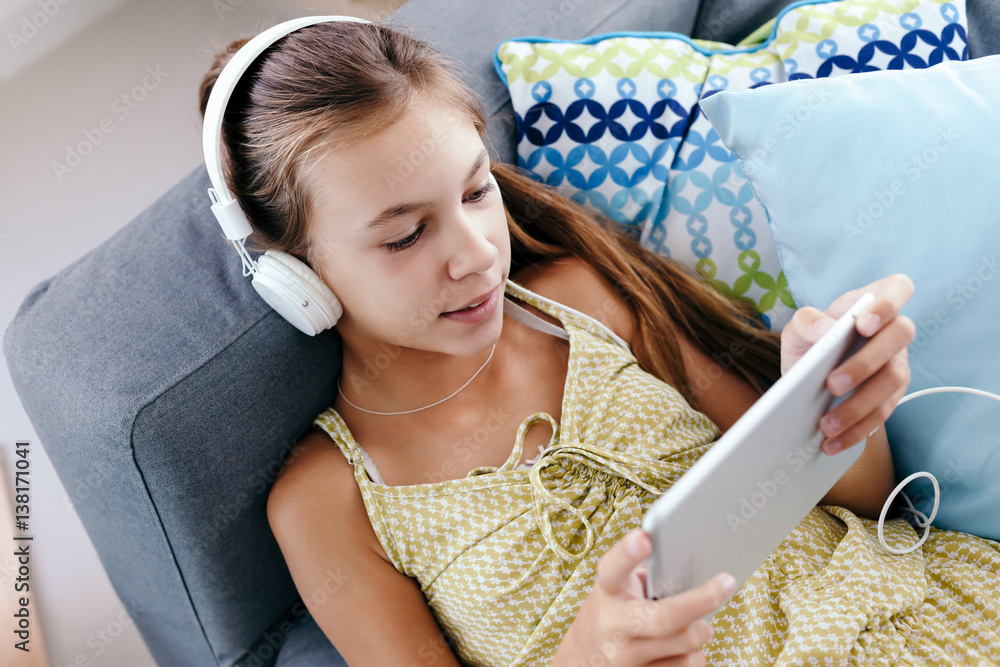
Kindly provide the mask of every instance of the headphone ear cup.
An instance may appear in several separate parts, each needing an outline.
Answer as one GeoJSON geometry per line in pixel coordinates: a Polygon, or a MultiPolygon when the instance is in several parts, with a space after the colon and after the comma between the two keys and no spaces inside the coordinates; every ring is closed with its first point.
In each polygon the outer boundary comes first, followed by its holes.
{"type": "Polygon", "coordinates": [[[255,289],[268,304],[294,326],[308,335],[315,335],[334,326],[343,312],[342,304],[321,278],[306,264],[291,254],[282,251],[270,250],[257,258],[252,284],[255,289]]]}

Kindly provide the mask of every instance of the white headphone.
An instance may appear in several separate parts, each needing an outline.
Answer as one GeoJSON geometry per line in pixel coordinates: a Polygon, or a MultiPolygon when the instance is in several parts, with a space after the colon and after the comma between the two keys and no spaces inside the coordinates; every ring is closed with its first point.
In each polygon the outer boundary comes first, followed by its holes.
{"type": "Polygon", "coordinates": [[[319,23],[342,21],[364,23],[372,23],[362,18],[335,15],[303,17],[284,22],[267,29],[251,39],[233,55],[220,74],[213,88],[206,107],[203,130],[203,146],[206,165],[213,187],[208,189],[212,210],[224,232],[242,258],[245,277],[253,273],[252,286],[271,307],[302,332],[312,336],[334,326],[344,311],[341,303],[325,283],[308,265],[289,253],[269,249],[255,261],[249,255],[243,243],[253,230],[244,212],[227,188],[223,173],[220,148],[223,116],[233,91],[240,78],[259,55],[280,38],[300,28],[319,23]]]}

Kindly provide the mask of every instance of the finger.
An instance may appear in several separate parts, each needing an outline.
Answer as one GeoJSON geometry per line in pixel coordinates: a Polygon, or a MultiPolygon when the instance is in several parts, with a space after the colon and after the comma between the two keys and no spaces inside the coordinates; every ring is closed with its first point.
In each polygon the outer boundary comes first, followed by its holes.
{"type": "Polygon", "coordinates": [[[905,353],[901,353],[866,383],[860,387],[846,400],[829,413],[840,420],[840,426],[835,425],[828,429],[825,424],[826,416],[821,421],[821,429],[826,437],[821,446],[829,454],[856,444],[889,418],[909,385],[909,367],[902,358],[905,353]],[[844,407],[844,412],[837,412],[844,407]]]}
{"type": "Polygon", "coordinates": [[[805,353],[835,321],[816,308],[809,306],[804,306],[796,310],[791,321],[781,331],[781,348],[783,355],[798,357],[805,353]]]}
{"type": "Polygon", "coordinates": [[[811,343],[817,341],[822,334],[813,330],[813,326],[819,321],[828,321],[833,322],[835,320],[816,308],[809,306],[803,306],[795,311],[793,318],[794,323],[793,330],[797,332],[804,341],[811,343]]]}
{"type": "MultiPolygon", "coordinates": [[[[886,412],[883,404],[871,412],[854,425],[835,438],[824,440],[821,446],[825,454],[832,455],[856,445],[873,433],[888,418],[883,416],[886,412]]],[[[890,400],[889,404],[895,402],[890,400]]]]}
{"type": "Polygon", "coordinates": [[[685,655],[661,659],[647,664],[646,667],[702,667],[707,663],[703,652],[699,650],[685,655]]]}
{"type": "MultiPolygon", "coordinates": [[[[910,374],[905,347],[870,378],[859,386],[848,398],[836,406],[820,419],[819,426],[828,441],[837,439],[879,406],[885,404],[886,420],[909,384],[910,374]]],[[[848,446],[854,442],[841,441],[848,446]]]]}
{"type": "Polygon", "coordinates": [[[618,595],[624,590],[634,568],[645,560],[652,549],[652,541],[648,534],[640,528],[631,531],[608,550],[598,561],[595,586],[600,586],[607,594],[618,595]]]}
{"type": "Polygon", "coordinates": [[[780,371],[783,376],[791,366],[809,350],[836,321],[817,309],[809,306],[805,306],[795,311],[792,319],[782,330],[780,337],[780,371]]]}
{"type": "Polygon", "coordinates": [[[870,337],[879,330],[881,326],[896,317],[905,303],[909,301],[914,292],[914,284],[906,274],[896,273],[861,288],[847,292],[833,302],[824,312],[830,317],[839,318],[866,290],[875,293],[875,299],[859,313],[856,322],[857,329],[863,336],[870,337]],[[873,315],[878,319],[869,319],[868,315],[873,315]]]}
{"type": "Polygon", "coordinates": [[[846,292],[832,302],[824,312],[828,315],[837,318],[843,315],[864,292],[872,292],[878,297],[880,292],[884,287],[884,283],[896,282],[896,283],[908,281],[909,277],[904,274],[899,273],[895,273],[872,282],[868,284],[846,292]]]}
{"type": "Polygon", "coordinates": [[[651,604],[647,600],[645,604],[635,605],[636,613],[641,614],[639,625],[635,637],[661,638],[670,636],[682,630],[701,617],[717,610],[736,589],[736,580],[728,573],[720,573],[697,588],[691,589],[670,597],[658,600],[651,604]]]}
{"type": "MultiPolygon", "coordinates": [[[[891,321],[858,351],[829,373],[827,377],[827,387],[836,397],[845,394],[852,388],[859,386],[872,376],[902,350],[906,350],[915,337],[916,328],[911,319],[905,316],[898,316],[891,321]]],[[[904,359],[908,365],[908,354],[904,359]]]]}
{"type": "Polygon", "coordinates": [[[865,336],[872,337],[883,325],[892,321],[899,315],[900,311],[913,295],[915,287],[911,279],[904,274],[898,273],[890,276],[878,285],[876,297],[859,315],[856,319],[856,324],[858,332],[865,336]]]}
{"type": "Polygon", "coordinates": [[[642,664],[675,656],[681,656],[699,652],[704,645],[709,642],[713,634],[713,628],[708,622],[699,619],[676,633],[665,637],[644,638],[633,640],[630,646],[630,657],[634,657],[636,661],[642,664]]]}

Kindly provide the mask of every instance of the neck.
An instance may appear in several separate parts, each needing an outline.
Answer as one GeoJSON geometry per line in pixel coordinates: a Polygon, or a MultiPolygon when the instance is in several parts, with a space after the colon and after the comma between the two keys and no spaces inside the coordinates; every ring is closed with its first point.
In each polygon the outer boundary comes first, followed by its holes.
{"type": "MultiPolygon", "coordinates": [[[[448,415],[465,414],[472,408],[493,400],[498,389],[502,384],[502,370],[506,366],[509,352],[508,337],[503,334],[509,329],[505,320],[495,347],[492,341],[471,354],[455,354],[411,348],[363,336],[347,323],[337,323],[341,335],[343,355],[341,389],[350,401],[368,410],[387,412],[414,410],[448,397],[461,387],[467,385],[446,401],[413,414],[426,418],[449,419],[448,415]]],[[[379,415],[379,419],[399,420],[411,415],[379,415]]],[[[345,410],[359,415],[363,413],[345,402],[345,410]]]]}

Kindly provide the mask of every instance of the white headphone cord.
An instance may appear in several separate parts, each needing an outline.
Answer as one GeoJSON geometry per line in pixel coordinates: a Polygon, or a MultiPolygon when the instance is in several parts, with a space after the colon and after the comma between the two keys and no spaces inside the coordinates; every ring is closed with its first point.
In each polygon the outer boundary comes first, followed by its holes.
{"type": "MultiPolygon", "coordinates": [[[[931,525],[938,511],[940,499],[940,487],[934,475],[926,471],[920,471],[910,475],[897,485],[886,501],[881,512],[878,524],[878,537],[882,548],[891,553],[900,555],[912,552],[921,546],[926,540],[929,535],[931,525]],[[914,515],[916,524],[925,530],[922,537],[914,544],[905,549],[892,548],[885,542],[883,529],[885,518],[897,494],[901,494],[908,507],[900,510],[914,515]],[[908,483],[919,477],[926,477],[930,479],[935,492],[933,508],[929,517],[915,508],[910,499],[902,490],[908,483]]],[[[896,407],[916,397],[936,393],[970,393],[983,396],[1000,402],[1000,396],[986,391],[964,387],[954,386],[946,386],[920,390],[904,397],[899,400],[896,407]]]]}
{"type": "Polygon", "coordinates": [[[254,261],[250,256],[244,245],[244,239],[230,239],[231,242],[236,249],[240,256],[242,261],[243,269],[242,276],[247,277],[256,271],[256,265],[254,261]]]}

